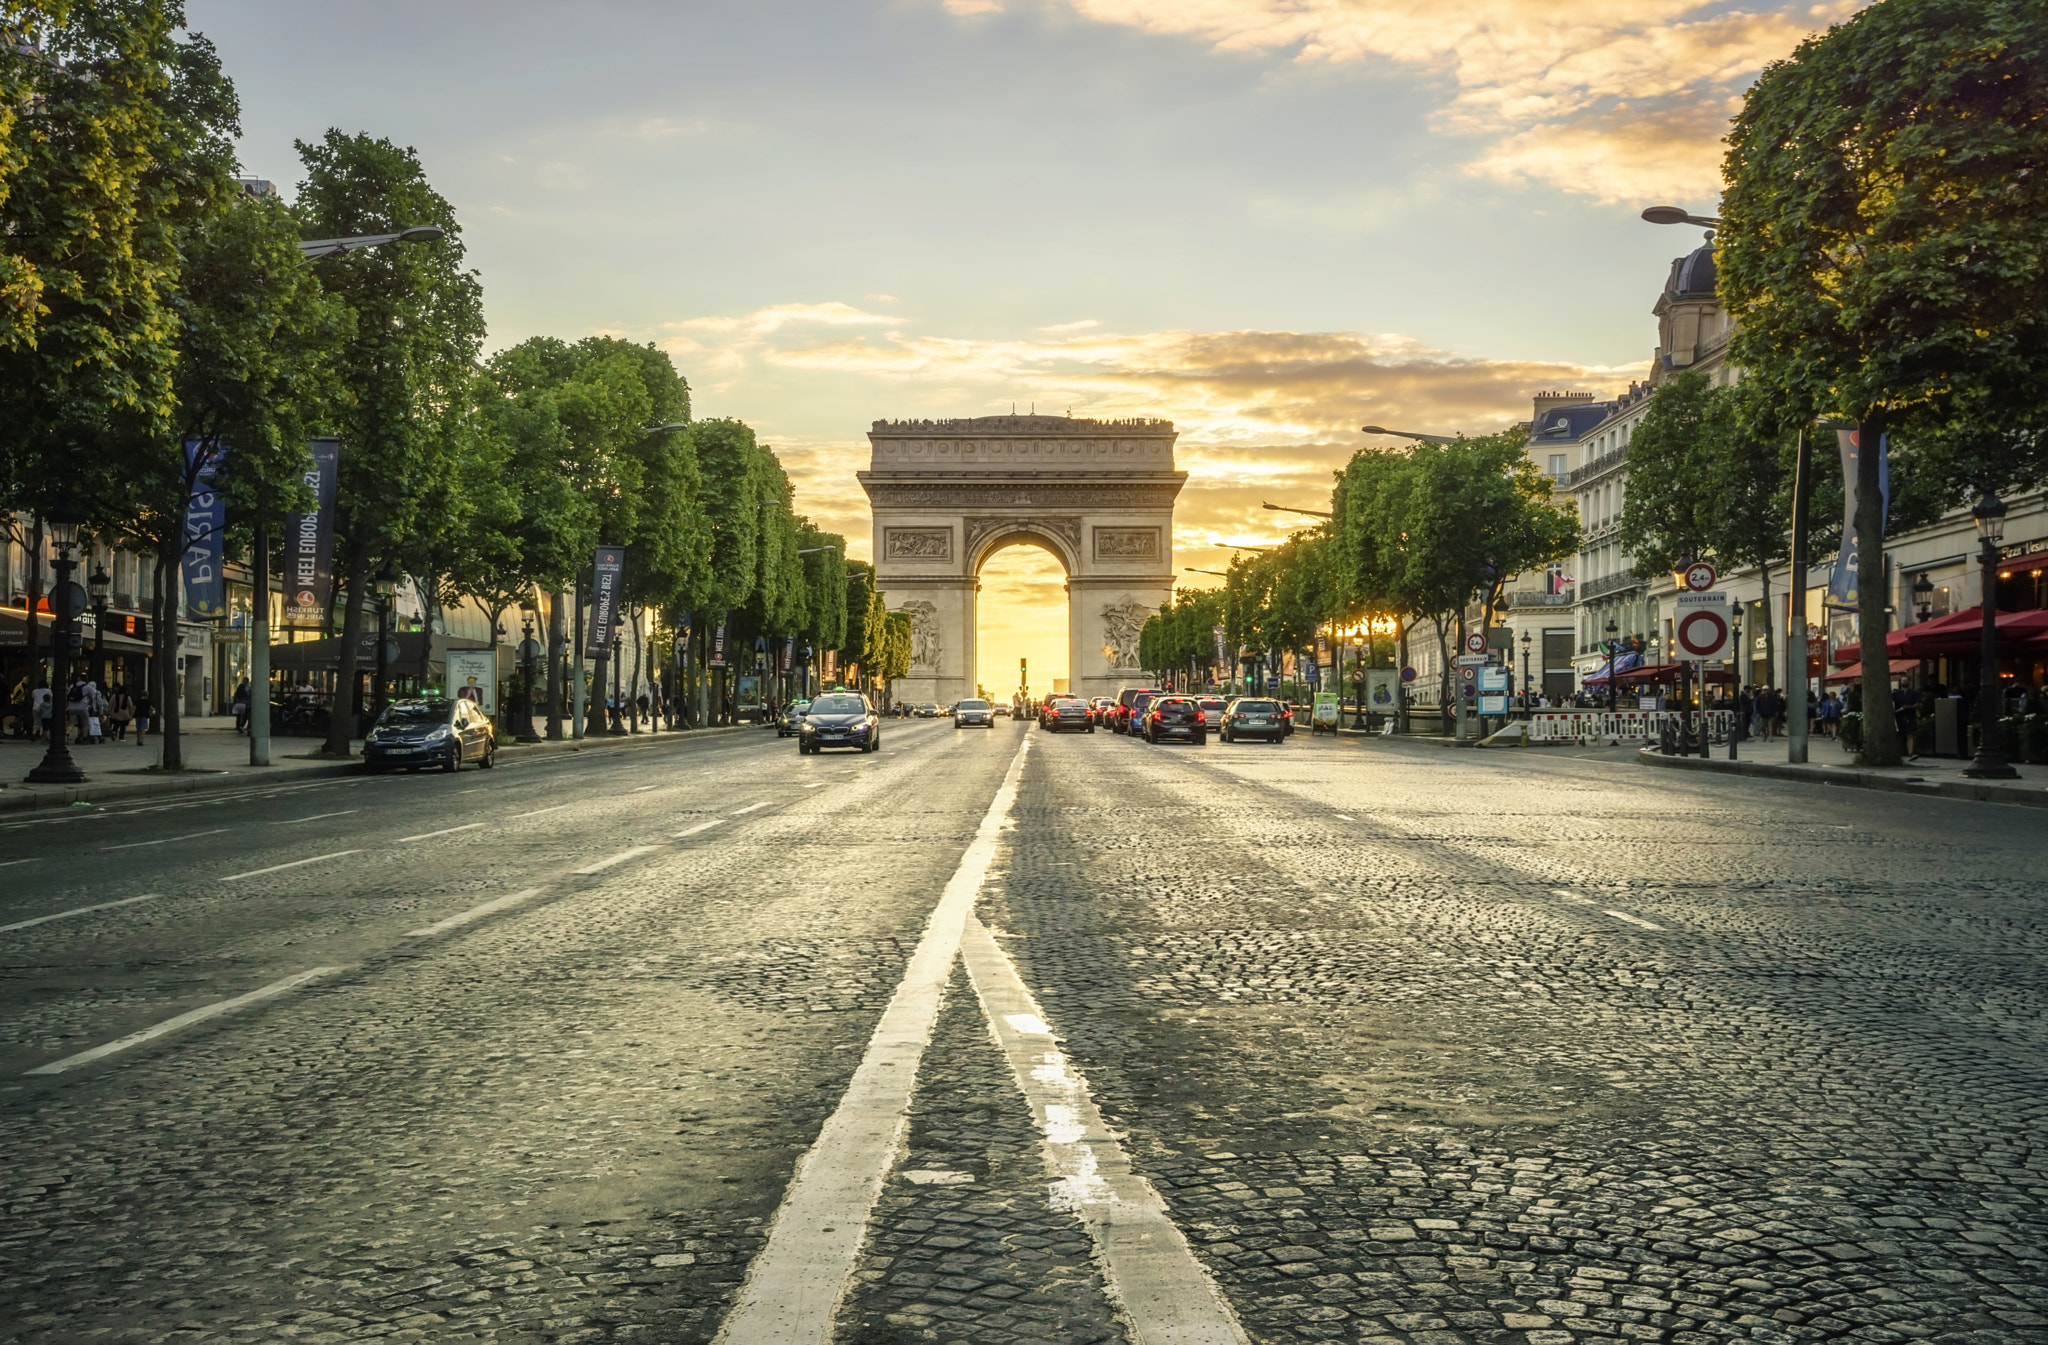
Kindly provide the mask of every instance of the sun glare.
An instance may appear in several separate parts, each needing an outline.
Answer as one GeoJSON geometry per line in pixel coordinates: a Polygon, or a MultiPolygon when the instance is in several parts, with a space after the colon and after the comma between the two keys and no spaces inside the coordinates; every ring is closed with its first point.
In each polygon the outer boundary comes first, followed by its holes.
{"type": "Polygon", "coordinates": [[[1014,545],[998,552],[981,568],[977,621],[977,679],[994,697],[1007,698],[1019,687],[1019,659],[1028,660],[1029,685],[1034,696],[1053,690],[1055,678],[1063,684],[1069,675],[1068,610],[1064,568],[1055,557],[1034,545],[1014,545]]]}

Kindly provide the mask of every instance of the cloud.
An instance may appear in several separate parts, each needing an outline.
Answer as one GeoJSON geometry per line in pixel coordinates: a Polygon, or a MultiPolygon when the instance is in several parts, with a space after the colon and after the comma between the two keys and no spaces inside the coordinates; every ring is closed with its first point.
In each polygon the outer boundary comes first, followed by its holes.
{"type": "Polygon", "coordinates": [[[943,0],[944,8],[951,14],[967,16],[997,13],[1002,12],[1003,6],[1000,0],[943,0]]]}
{"type": "Polygon", "coordinates": [[[1297,64],[1332,66],[1376,61],[1414,69],[1444,79],[1454,92],[1439,117],[1443,130],[1480,137],[1486,146],[1467,166],[1471,173],[1512,181],[1537,180],[1606,201],[1660,196],[1701,199],[1718,192],[1719,139],[1741,91],[1768,62],[1787,56],[1806,35],[1852,15],[1866,0],[1758,0],[1759,9],[1731,9],[1718,0],[1210,0],[1048,0],[1096,22],[1206,43],[1219,52],[1282,56],[1297,64]]]}
{"type": "Polygon", "coordinates": [[[672,329],[741,334],[752,337],[768,336],[792,325],[853,326],[895,323],[899,319],[862,310],[841,302],[833,301],[824,303],[790,303],[768,306],[742,316],[709,316],[691,319],[669,325],[672,329]]]}

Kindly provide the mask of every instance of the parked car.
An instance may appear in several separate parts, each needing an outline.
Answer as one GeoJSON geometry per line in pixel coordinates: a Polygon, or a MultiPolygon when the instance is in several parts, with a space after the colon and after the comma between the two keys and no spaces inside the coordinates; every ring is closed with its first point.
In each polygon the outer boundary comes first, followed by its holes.
{"type": "Polygon", "coordinates": [[[864,752],[878,751],[880,744],[880,718],[864,695],[848,692],[836,692],[819,696],[811,702],[799,729],[799,754],[814,754],[828,747],[852,747],[864,752]]]}
{"type": "Polygon", "coordinates": [[[1143,697],[1148,701],[1159,694],[1155,689],[1147,687],[1128,687],[1120,690],[1111,713],[1113,721],[1111,726],[1114,732],[1127,735],[1134,731],[1134,715],[1138,713],[1138,700],[1143,697]]]}
{"type": "Polygon", "coordinates": [[[434,764],[451,773],[470,760],[487,769],[495,765],[495,730],[490,719],[470,700],[430,698],[395,701],[385,707],[366,736],[363,751],[365,763],[372,771],[401,768],[416,771],[434,764]]]}
{"type": "Polygon", "coordinates": [[[778,739],[795,735],[811,702],[807,700],[798,700],[790,703],[786,708],[778,723],[777,732],[778,739]]]}
{"type": "Polygon", "coordinates": [[[1270,698],[1245,696],[1232,699],[1224,709],[1218,732],[1222,742],[1229,743],[1251,740],[1279,742],[1288,736],[1285,707],[1279,702],[1270,698]]]}
{"type": "Polygon", "coordinates": [[[993,728],[994,710],[988,701],[978,698],[968,698],[955,703],[952,716],[955,729],[967,726],[993,728]]]}
{"type": "Polygon", "coordinates": [[[1048,701],[1041,719],[1041,726],[1052,732],[1075,730],[1092,733],[1095,727],[1089,721],[1087,703],[1079,698],[1070,696],[1057,696],[1048,701]]]}
{"type": "Polygon", "coordinates": [[[1152,701],[1143,713],[1143,733],[1146,740],[1155,744],[1171,738],[1183,738],[1198,746],[1206,746],[1209,729],[1204,713],[1192,697],[1163,694],[1152,701]]]}

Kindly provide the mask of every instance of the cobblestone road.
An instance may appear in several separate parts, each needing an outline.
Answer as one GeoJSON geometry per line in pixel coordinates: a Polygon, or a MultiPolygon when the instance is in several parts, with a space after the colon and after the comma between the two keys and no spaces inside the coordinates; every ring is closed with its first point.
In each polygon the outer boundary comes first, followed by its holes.
{"type": "MultiPolygon", "coordinates": [[[[2029,810],[1653,772],[1609,759],[1329,740],[1197,749],[1036,733],[979,907],[1103,1112],[1251,1339],[1509,1343],[2048,1340],[2043,905],[2048,835],[2029,810]]],[[[1026,730],[955,734],[942,723],[890,724],[880,755],[804,757],[763,733],[434,777],[342,781],[0,827],[0,983],[0,1340],[711,1340],[804,1155],[833,1111],[1026,730]],[[55,1075],[27,1072],[321,967],[320,978],[55,1075]]],[[[1113,1273],[1047,1174],[1033,1117],[966,976],[954,970],[839,1313],[840,1341],[1125,1341],[1113,1273]]]]}

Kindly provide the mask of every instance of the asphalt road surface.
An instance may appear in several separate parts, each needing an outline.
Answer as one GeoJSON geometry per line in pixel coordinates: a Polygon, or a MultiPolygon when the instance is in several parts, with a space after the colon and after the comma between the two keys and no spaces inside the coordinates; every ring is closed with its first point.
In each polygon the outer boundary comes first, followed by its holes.
{"type": "Polygon", "coordinates": [[[506,764],[493,771],[326,781],[136,807],[78,808],[0,827],[0,1340],[942,1341],[1698,1343],[2048,1340],[2048,1021],[2044,1021],[2048,828],[2033,810],[1645,770],[1610,758],[1355,741],[1161,748],[1118,738],[888,721],[879,754],[806,757],[765,731],[506,764]]]}

